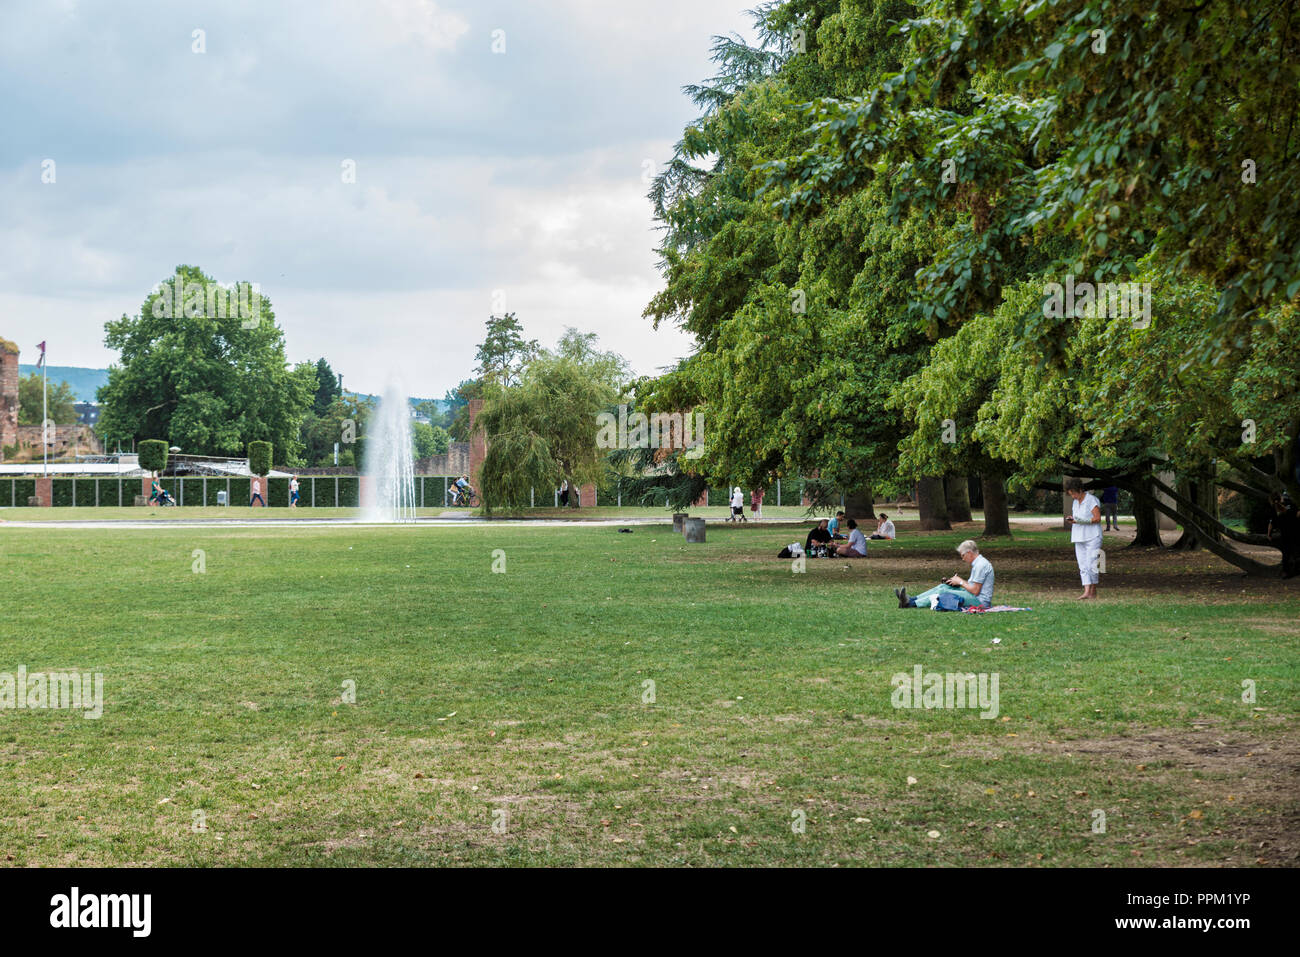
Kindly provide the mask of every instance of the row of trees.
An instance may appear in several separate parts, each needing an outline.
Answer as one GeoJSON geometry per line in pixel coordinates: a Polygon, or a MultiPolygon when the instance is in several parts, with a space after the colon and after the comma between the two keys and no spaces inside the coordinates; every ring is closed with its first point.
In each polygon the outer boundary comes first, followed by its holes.
{"type": "MultiPolygon", "coordinates": [[[[276,449],[280,464],[292,467],[333,465],[336,442],[341,466],[359,466],[366,428],[372,410],[370,400],[343,394],[341,381],[326,359],[290,366],[271,302],[264,296],[243,310],[217,296],[218,284],[196,267],[183,265],[145,298],[138,315],[107,322],[105,344],[121,353],[98,397],[102,409],[97,429],[109,444],[166,435],[167,442],[194,454],[237,455],[255,442],[269,442],[276,449]]],[[[444,425],[418,422],[412,427],[416,458],[447,452],[450,439],[444,425]]],[[[51,388],[51,417],[60,422],[64,404],[70,416],[72,396],[51,388]]],[[[23,414],[29,414],[30,375],[21,382],[23,414]]],[[[40,384],[37,377],[34,409],[39,422],[40,384]]],[[[436,407],[425,411],[440,418],[436,407]]]]}
{"type": "Polygon", "coordinates": [[[669,375],[638,385],[638,399],[651,409],[706,409],[710,429],[704,456],[673,462],[671,486],[683,495],[703,483],[767,484],[773,475],[819,473],[826,489],[846,489],[860,508],[876,493],[917,489],[923,520],[942,527],[950,506],[961,513],[965,474],[982,476],[989,534],[1006,533],[1006,488],[1057,487],[1062,473],[1128,489],[1137,503],[1142,541],[1155,542],[1157,509],[1184,526],[1183,546],[1204,546],[1251,573],[1270,570],[1232,546],[1263,537],[1229,527],[1217,517],[1217,489],[1231,489],[1258,502],[1286,489],[1300,498],[1300,182],[1294,159],[1300,84],[1300,13],[1282,4],[1263,9],[1143,0],[1012,3],[941,0],[921,8],[899,0],[781,0],[757,12],[758,45],[718,37],[715,78],[687,89],[701,109],[649,194],[661,226],[664,287],[645,310],[653,323],[674,322],[696,335],[698,350],[669,375]],[[1133,283],[1150,291],[1149,312],[1119,318],[1097,305],[1053,309],[1052,284],[1133,283]]]}

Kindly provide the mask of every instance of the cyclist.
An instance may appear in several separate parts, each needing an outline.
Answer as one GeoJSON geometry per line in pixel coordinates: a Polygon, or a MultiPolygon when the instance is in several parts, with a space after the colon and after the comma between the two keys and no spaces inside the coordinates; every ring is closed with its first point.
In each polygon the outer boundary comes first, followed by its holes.
{"type": "Polygon", "coordinates": [[[467,499],[473,492],[466,475],[463,475],[455,481],[452,488],[453,496],[453,504],[460,504],[467,499]]]}

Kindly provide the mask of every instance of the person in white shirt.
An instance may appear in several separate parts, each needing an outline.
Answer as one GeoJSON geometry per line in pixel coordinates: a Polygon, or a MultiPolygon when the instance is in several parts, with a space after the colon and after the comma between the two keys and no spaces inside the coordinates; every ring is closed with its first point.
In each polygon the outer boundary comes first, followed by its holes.
{"type": "Polygon", "coordinates": [[[293,508],[297,507],[299,500],[299,493],[300,485],[297,476],[292,476],[289,487],[290,493],[290,498],[289,507],[293,508]]]}
{"type": "Polygon", "coordinates": [[[904,586],[894,590],[901,608],[931,608],[930,598],[945,594],[957,596],[960,607],[984,606],[992,607],[995,577],[992,563],[979,553],[978,547],[973,540],[965,540],[956,547],[960,557],[972,567],[968,579],[955,575],[945,580],[935,587],[915,596],[908,596],[904,586]]]}
{"type": "Polygon", "coordinates": [[[853,558],[867,558],[867,541],[862,532],[858,528],[855,520],[849,518],[848,525],[850,531],[847,544],[839,546],[836,550],[836,555],[840,557],[853,558]]]}
{"type": "Polygon", "coordinates": [[[888,518],[886,514],[882,512],[880,516],[876,532],[872,534],[871,539],[876,540],[893,540],[896,536],[895,526],[888,518]]]}
{"type": "Polygon", "coordinates": [[[1076,558],[1084,590],[1079,600],[1096,599],[1099,579],[1099,561],[1102,541],[1101,506],[1095,495],[1085,491],[1081,480],[1072,478],[1066,481],[1065,490],[1073,500],[1071,516],[1066,519],[1071,528],[1071,540],[1075,546],[1076,558]]]}
{"type": "Polygon", "coordinates": [[[746,521],[744,513],[744,497],[740,487],[736,486],[733,490],[730,501],[731,511],[731,515],[727,521],[738,521],[742,522],[746,521]]]}
{"type": "Polygon", "coordinates": [[[256,501],[263,507],[267,506],[261,494],[261,483],[259,478],[253,477],[251,486],[250,508],[256,501]]]}

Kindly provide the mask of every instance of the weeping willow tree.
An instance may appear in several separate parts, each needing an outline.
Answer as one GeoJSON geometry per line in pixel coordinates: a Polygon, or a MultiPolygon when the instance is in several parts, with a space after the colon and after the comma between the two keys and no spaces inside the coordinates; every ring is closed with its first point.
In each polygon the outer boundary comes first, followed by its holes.
{"type": "Polygon", "coordinates": [[[598,445],[598,415],[619,401],[627,367],[620,356],[595,349],[595,335],[568,331],[555,351],[544,351],[524,367],[517,383],[488,397],[475,423],[487,440],[487,453],[481,469],[479,490],[486,513],[496,508],[528,507],[533,489],[552,489],[567,480],[571,487],[599,481],[605,470],[606,450],[598,445]]]}

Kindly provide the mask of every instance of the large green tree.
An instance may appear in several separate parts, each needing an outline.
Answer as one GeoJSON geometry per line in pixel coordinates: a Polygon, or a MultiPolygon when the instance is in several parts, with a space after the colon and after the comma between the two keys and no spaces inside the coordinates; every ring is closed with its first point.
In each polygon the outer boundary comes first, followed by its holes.
{"type": "Polygon", "coordinates": [[[569,328],[555,350],[542,350],[522,368],[517,384],[497,390],[487,398],[476,424],[484,433],[488,447],[480,478],[480,491],[485,509],[528,506],[533,489],[548,490],[566,480],[574,486],[598,482],[605,476],[607,453],[598,443],[598,415],[622,399],[621,385],[626,376],[627,365],[621,357],[598,349],[595,337],[569,328]]]}
{"type": "Polygon", "coordinates": [[[318,416],[325,415],[334,401],[342,396],[342,390],[340,380],[326,359],[320,358],[315,365],[316,386],[312,406],[312,412],[318,416]]]}
{"type": "Polygon", "coordinates": [[[161,437],[191,454],[239,455],[251,441],[270,441],[284,464],[301,465],[300,428],[317,386],[314,364],[291,367],[286,360],[284,342],[269,299],[247,297],[243,311],[224,303],[217,283],[196,267],[184,265],[145,298],[139,314],[106,322],[105,344],[121,355],[98,394],[102,409],[97,431],[110,441],[161,437]]]}
{"type": "MultiPolygon", "coordinates": [[[[41,425],[44,387],[41,373],[29,373],[19,379],[19,425],[41,425]]],[[[60,380],[48,384],[47,417],[57,424],[70,424],[76,421],[75,404],[77,400],[75,392],[69,384],[60,380]]]]}
{"type": "Polygon", "coordinates": [[[517,382],[524,366],[538,351],[537,340],[525,340],[522,335],[522,326],[514,313],[507,313],[502,316],[492,316],[485,322],[486,334],[476,353],[477,371],[482,379],[496,386],[509,387],[517,382]]]}

